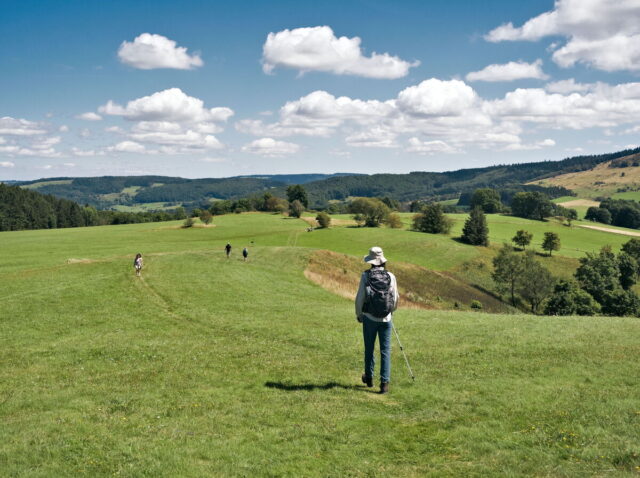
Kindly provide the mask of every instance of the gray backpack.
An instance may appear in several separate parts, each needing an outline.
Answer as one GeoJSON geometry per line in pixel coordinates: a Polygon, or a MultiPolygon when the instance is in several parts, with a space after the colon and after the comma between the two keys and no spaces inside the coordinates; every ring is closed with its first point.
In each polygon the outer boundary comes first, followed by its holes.
{"type": "Polygon", "coordinates": [[[377,318],[383,318],[393,311],[394,303],[394,297],[391,291],[391,277],[387,271],[381,268],[374,268],[366,271],[367,279],[365,290],[365,298],[363,311],[377,318]]]}

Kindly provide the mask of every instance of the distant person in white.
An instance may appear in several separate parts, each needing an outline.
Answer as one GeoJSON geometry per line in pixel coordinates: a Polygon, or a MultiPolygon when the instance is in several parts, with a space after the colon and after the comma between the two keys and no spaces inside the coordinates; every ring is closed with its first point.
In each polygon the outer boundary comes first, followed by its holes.
{"type": "Polygon", "coordinates": [[[379,336],[381,361],[380,370],[380,393],[387,393],[389,389],[391,363],[390,358],[391,352],[392,312],[396,310],[399,299],[397,284],[394,274],[385,270],[385,266],[387,261],[380,247],[372,247],[368,255],[364,257],[364,262],[370,264],[371,268],[362,274],[355,302],[356,319],[363,324],[364,352],[364,372],[361,380],[369,387],[373,387],[373,379],[375,362],[374,351],[376,336],[379,336]]]}

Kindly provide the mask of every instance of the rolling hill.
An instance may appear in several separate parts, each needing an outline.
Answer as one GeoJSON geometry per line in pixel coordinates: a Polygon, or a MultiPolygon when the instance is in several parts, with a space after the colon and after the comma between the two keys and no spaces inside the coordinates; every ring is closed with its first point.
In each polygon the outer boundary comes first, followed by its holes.
{"type": "MultiPolygon", "coordinates": [[[[640,404],[637,388],[640,323],[636,317],[544,317],[415,307],[411,300],[423,297],[418,288],[393,318],[417,379],[409,379],[397,342],[392,345],[392,393],[380,396],[361,384],[362,330],[353,317],[353,302],[325,285],[330,278],[349,288],[372,241],[383,246],[390,261],[401,269],[403,290],[428,267],[429,300],[446,302],[471,290],[450,281],[446,270],[468,264],[478,271],[485,252],[447,238],[400,230],[339,227],[307,233],[304,221],[268,214],[235,214],[218,217],[211,228],[181,229],[177,222],[1,233],[0,267],[0,466],[5,476],[188,476],[396,476],[634,476],[640,466],[638,435],[640,404]],[[225,242],[250,246],[249,262],[223,256],[225,242]],[[146,258],[142,278],[135,277],[130,262],[137,251],[146,258]],[[308,271],[323,275],[324,283],[309,279],[308,271]]],[[[523,226],[573,231],[575,244],[584,247],[585,236],[604,244],[614,234],[524,220],[500,226],[490,223],[497,240],[523,226]]]]}
{"type": "Polygon", "coordinates": [[[561,187],[571,190],[580,198],[591,199],[611,198],[618,199],[640,199],[640,153],[636,153],[600,163],[589,169],[581,171],[566,173],[527,183],[547,187],[561,187]]]}
{"type": "Polygon", "coordinates": [[[438,173],[432,172],[414,172],[407,174],[387,174],[357,175],[345,173],[330,175],[307,174],[300,175],[247,176],[207,179],[190,179],[156,176],[79,178],[53,178],[22,182],[22,186],[100,208],[112,208],[116,206],[137,206],[151,203],[155,209],[172,208],[180,205],[191,206],[205,204],[216,199],[235,199],[269,191],[284,198],[286,186],[293,183],[304,183],[312,207],[322,208],[332,200],[345,200],[351,197],[387,197],[406,202],[416,200],[443,200],[455,198],[481,187],[503,188],[508,187],[520,187],[527,182],[530,189],[543,188],[552,198],[573,193],[562,185],[553,183],[550,178],[565,174],[587,171],[603,163],[640,153],[639,148],[608,154],[567,158],[560,161],[548,161],[495,166],[438,173]]]}

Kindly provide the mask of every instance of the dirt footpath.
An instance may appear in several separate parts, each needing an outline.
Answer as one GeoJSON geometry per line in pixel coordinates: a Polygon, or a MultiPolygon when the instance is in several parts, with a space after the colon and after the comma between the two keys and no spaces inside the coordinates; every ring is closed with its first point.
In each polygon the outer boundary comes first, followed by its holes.
{"type": "Polygon", "coordinates": [[[640,232],[636,232],[621,230],[610,228],[597,226],[583,225],[579,225],[579,227],[587,228],[601,231],[619,234],[630,236],[633,236],[640,237],[640,232]]]}

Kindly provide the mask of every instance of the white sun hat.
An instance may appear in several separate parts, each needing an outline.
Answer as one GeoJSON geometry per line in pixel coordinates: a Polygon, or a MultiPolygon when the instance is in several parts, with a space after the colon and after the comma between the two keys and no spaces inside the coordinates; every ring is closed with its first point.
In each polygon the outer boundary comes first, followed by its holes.
{"type": "Polygon", "coordinates": [[[369,254],[364,257],[364,262],[374,265],[378,266],[382,265],[387,262],[386,258],[384,256],[382,248],[378,247],[379,246],[374,246],[369,250],[369,254]]]}

